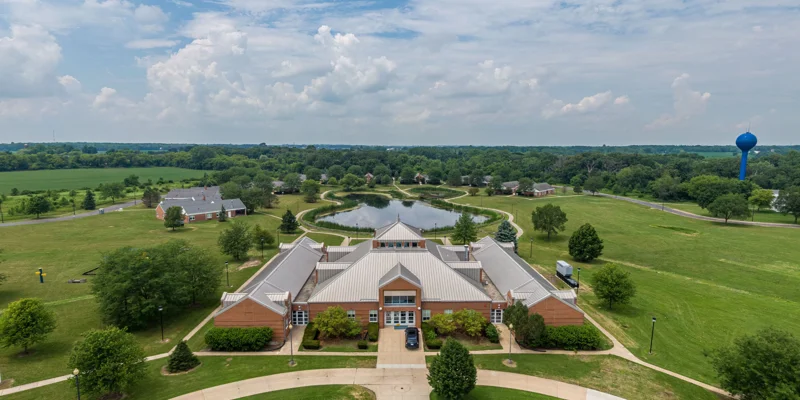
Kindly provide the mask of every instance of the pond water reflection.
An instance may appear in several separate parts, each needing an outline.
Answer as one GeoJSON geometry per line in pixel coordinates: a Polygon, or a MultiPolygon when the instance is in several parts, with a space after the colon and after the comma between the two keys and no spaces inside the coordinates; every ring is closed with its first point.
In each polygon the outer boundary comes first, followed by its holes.
{"type": "MultiPolygon", "coordinates": [[[[358,208],[321,217],[317,220],[333,222],[341,225],[377,228],[393,223],[399,217],[405,223],[423,229],[433,229],[435,225],[440,228],[454,225],[461,214],[460,212],[445,210],[433,207],[426,203],[419,201],[407,201],[395,200],[379,195],[368,195],[352,194],[345,197],[362,203],[358,208]]],[[[474,215],[473,220],[478,223],[486,221],[487,217],[479,215],[474,215]]]]}

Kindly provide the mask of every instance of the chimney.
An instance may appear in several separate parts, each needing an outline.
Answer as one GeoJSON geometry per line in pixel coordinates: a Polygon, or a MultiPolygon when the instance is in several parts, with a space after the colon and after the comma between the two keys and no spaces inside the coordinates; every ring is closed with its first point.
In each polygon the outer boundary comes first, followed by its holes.
{"type": "Polygon", "coordinates": [[[202,196],[202,200],[205,201],[206,201],[206,197],[204,193],[202,196]]]}
{"type": "Polygon", "coordinates": [[[469,261],[469,246],[465,244],[464,246],[465,256],[465,261],[469,261]]]}

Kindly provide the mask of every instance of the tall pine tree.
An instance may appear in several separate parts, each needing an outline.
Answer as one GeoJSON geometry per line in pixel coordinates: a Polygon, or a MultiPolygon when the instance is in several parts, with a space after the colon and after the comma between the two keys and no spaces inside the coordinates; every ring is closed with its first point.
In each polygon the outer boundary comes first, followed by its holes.
{"type": "Polygon", "coordinates": [[[454,227],[454,232],[452,235],[452,239],[456,242],[464,244],[477,240],[477,227],[470,214],[466,213],[462,213],[454,227]]]}
{"type": "Polygon", "coordinates": [[[283,215],[282,220],[280,227],[281,232],[286,233],[294,233],[298,229],[299,225],[295,216],[291,212],[291,211],[287,209],[286,213],[283,215]]]}
{"type": "Polygon", "coordinates": [[[497,231],[495,234],[495,239],[499,242],[510,243],[514,242],[514,250],[516,254],[518,247],[518,243],[516,233],[516,231],[508,220],[502,222],[499,226],[497,231]]]}
{"type": "Polygon", "coordinates": [[[96,202],[94,197],[94,193],[90,190],[87,190],[86,194],[83,200],[82,207],[85,210],[94,210],[96,207],[96,202]]]}

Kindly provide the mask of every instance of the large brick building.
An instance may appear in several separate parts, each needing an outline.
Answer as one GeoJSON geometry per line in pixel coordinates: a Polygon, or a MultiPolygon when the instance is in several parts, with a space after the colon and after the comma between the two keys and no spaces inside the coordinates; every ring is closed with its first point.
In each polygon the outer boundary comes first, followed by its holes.
{"type": "Polygon", "coordinates": [[[223,199],[218,186],[210,187],[196,187],[185,189],[174,189],[165,195],[163,199],[156,208],[156,218],[163,220],[167,210],[171,207],[177,207],[181,208],[184,219],[184,223],[189,223],[198,221],[213,220],[219,219],[223,206],[227,217],[231,218],[240,215],[246,215],[246,208],[240,199],[223,199]]]}
{"type": "Polygon", "coordinates": [[[281,252],[251,282],[241,293],[224,293],[221,300],[223,308],[215,314],[215,326],[269,326],[275,331],[275,341],[284,341],[287,324],[303,325],[314,319],[317,314],[331,306],[340,306],[348,312],[348,316],[364,324],[371,322],[384,326],[418,326],[436,313],[450,313],[466,308],[477,310],[493,323],[501,323],[503,310],[514,301],[521,301],[533,312],[541,314],[549,325],[577,325],[583,323],[584,313],[575,304],[575,296],[573,290],[559,290],[512,251],[514,247],[487,237],[468,246],[443,246],[423,238],[420,231],[399,221],[377,230],[374,238],[355,246],[326,246],[305,237],[294,243],[280,245],[281,252]]]}

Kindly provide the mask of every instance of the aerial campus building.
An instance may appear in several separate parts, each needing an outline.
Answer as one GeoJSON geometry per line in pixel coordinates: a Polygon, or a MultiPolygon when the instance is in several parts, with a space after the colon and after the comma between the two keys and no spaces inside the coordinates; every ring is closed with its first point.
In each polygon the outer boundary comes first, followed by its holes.
{"type": "Polygon", "coordinates": [[[542,315],[547,325],[583,325],[585,313],[576,306],[575,292],[571,290],[559,290],[514,253],[512,244],[498,242],[488,237],[467,246],[443,246],[422,237],[420,230],[398,221],[377,230],[373,238],[354,246],[327,246],[305,237],[293,243],[280,245],[280,251],[242,292],[224,293],[221,299],[222,307],[214,316],[214,325],[222,327],[270,326],[274,332],[273,341],[285,341],[288,324],[305,325],[330,306],[340,306],[347,311],[349,317],[363,324],[378,323],[381,328],[389,326],[417,326],[439,313],[449,313],[467,308],[479,311],[492,323],[501,323],[503,310],[513,302],[520,301],[532,312],[542,315]]]}

